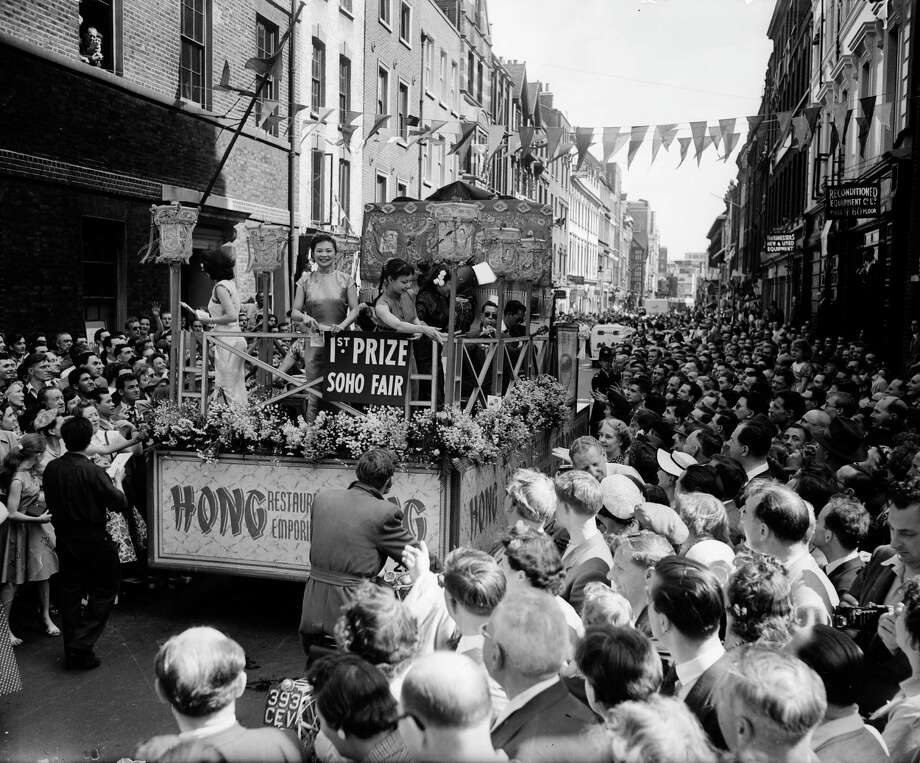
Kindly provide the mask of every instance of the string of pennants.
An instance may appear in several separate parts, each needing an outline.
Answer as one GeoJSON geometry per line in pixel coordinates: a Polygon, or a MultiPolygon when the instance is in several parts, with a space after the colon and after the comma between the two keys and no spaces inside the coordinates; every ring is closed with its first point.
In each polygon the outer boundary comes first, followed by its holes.
{"type": "MultiPolygon", "coordinates": [[[[705,152],[712,147],[723,162],[727,162],[740,143],[743,133],[749,138],[757,135],[762,126],[774,122],[778,124],[777,144],[783,142],[791,132],[793,150],[804,150],[811,144],[822,111],[828,112],[831,131],[830,153],[834,153],[840,144],[844,144],[854,116],[861,158],[864,154],[873,119],[890,129],[893,110],[892,102],[879,102],[875,95],[860,98],[858,109],[850,108],[847,103],[810,103],[797,114],[793,110],[736,118],[721,118],[712,123],[707,120],[679,123],[600,127],[576,127],[574,132],[551,126],[523,126],[509,133],[504,125],[489,125],[485,142],[477,139],[478,122],[466,120],[432,120],[422,123],[417,117],[407,116],[404,134],[397,130],[385,140],[387,144],[405,140],[408,148],[423,140],[429,143],[445,143],[450,139],[441,133],[448,130],[455,135],[448,154],[458,154],[464,161],[469,150],[489,161],[502,151],[532,158],[532,149],[546,148],[546,162],[551,163],[575,150],[577,154],[576,171],[580,169],[591,146],[600,143],[605,164],[627,147],[627,168],[631,166],[640,149],[651,134],[651,165],[659,156],[662,148],[669,153],[676,140],[679,150],[678,168],[685,163],[692,145],[698,167],[705,152]]],[[[256,117],[256,124],[266,129],[283,126],[286,133],[298,113],[308,106],[294,102],[289,115],[280,115],[280,109],[288,103],[262,97],[262,108],[256,117]]],[[[335,144],[351,151],[357,120],[366,115],[359,111],[347,111],[337,126],[340,136],[335,144]]],[[[394,114],[374,114],[361,147],[382,140],[384,131],[390,132],[394,114]]],[[[330,119],[339,109],[321,107],[301,122],[304,129],[301,143],[320,126],[334,124],[330,119]]],[[[253,96],[252,90],[230,86],[229,64],[225,63],[218,89],[237,93],[242,96],[253,96]]],[[[245,66],[260,75],[263,67],[276,64],[274,60],[251,59],[245,66]]]]}

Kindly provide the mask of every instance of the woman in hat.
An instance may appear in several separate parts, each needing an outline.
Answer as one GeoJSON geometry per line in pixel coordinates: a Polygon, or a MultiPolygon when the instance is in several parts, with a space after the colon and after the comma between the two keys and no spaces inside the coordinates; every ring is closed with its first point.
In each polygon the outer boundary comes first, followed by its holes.
{"type": "MultiPolygon", "coordinates": [[[[196,319],[212,326],[214,334],[239,332],[239,315],[241,303],[234,276],[235,257],[233,244],[229,242],[224,244],[217,250],[205,252],[202,256],[202,268],[214,283],[207,310],[193,310],[196,319]]],[[[244,358],[219,345],[214,347],[215,388],[212,398],[243,407],[247,401],[245,382],[245,363],[244,358]]],[[[222,343],[244,354],[247,349],[245,337],[220,337],[222,343]]],[[[187,304],[182,303],[183,307],[192,310],[187,304]]]]}

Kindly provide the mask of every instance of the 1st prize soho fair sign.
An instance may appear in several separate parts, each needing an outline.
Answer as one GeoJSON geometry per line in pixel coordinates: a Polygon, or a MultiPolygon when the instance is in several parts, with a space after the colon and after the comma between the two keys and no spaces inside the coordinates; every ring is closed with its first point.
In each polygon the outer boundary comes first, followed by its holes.
{"type": "Polygon", "coordinates": [[[371,405],[389,405],[402,406],[407,393],[410,367],[410,335],[393,332],[357,332],[331,336],[327,344],[329,361],[322,388],[324,400],[371,405]]]}

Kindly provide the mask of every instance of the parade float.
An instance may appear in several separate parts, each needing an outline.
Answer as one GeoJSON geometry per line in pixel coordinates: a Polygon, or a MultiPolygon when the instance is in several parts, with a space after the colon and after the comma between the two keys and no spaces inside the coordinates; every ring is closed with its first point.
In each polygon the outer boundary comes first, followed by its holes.
{"type": "MultiPolygon", "coordinates": [[[[488,549],[505,528],[505,486],[511,472],[522,465],[552,471],[552,450],[587,430],[587,409],[577,410],[577,327],[526,324],[523,334],[505,335],[500,320],[494,336],[465,335],[455,329],[459,289],[473,266],[486,262],[495,276],[475,285],[476,307],[491,298],[501,308],[511,295],[530,307],[533,297],[551,286],[551,209],[516,199],[476,198],[467,185],[453,184],[426,201],[403,200],[367,206],[360,248],[340,265],[368,295],[387,257],[400,257],[414,264],[434,262],[451,272],[450,323],[442,350],[433,345],[428,368],[415,362],[411,335],[382,331],[352,331],[318,336],[263,331],[203,333],[198,367],[186,364],[185,331],[172,349],[173,383],[169,402],[156,407],[150,418],[155,445],[148,461],[149,561],[155,567],[303,580],[309,570],[312,501],[319,489],[346,486],[353,480],[355,459],[370,446],[389,447],[401,465],[387,498],[402,509],[407,529],[441,556],[460,544],[488,549]],[[212,400],[212,352],[215,346],[240,355],[251,369],[250,400],[244,408],[212,400]],[[312,380],[280,370],[272,364],[270,350],[275,341],[322,341],[329,359],[323,375],[312,380]],[[312,422],[303,417],[306,397],[322,397],[323,408],[312,422]],[[244,335],[250,348],[242,354],[224,340],[244,335]]],[[[152,209],[155,261],[170,264],[172,301],[178,304],[180,272],[174,263],[188,260],[194,215],[176,205],[152,209]]],[[[283,263],[288,239],[261,226],[248,229],[242,245],[248,247],[250,270],[264,280],[283,263]]]]}

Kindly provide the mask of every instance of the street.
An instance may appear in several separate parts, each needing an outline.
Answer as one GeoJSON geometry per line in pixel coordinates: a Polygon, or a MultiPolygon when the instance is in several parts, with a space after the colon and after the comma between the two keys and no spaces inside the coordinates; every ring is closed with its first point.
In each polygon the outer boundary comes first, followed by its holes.
{"type": "Polygon", "coordinates": [[[138,743],[153,735],[176,732],[176,725],[166,705],[159,702],[154,689],[153,661],[158,648],[168,637],[194,625],[209,624],[229,634],[244,647],[250,660],[259,666],[248,671],[249,685],[236,710],[242,725],[259,726],[268,683],[303,673],[303,658],[297,630],[303,585],[296,583],[210,575],[195,575],[188,585],[150,592],[135,586],[126,586],[96,650],[103,662],[100,668],[84,673],[63,670],[61,638],[46,637],[29,611],[36,601],[31,590],[23,590],[14,608],[13,629],[26,642],[16,650],[24,687],[23,692],[0,699],[0,717],[4,731],[0,743],[0,761],[46,761],[113,760],[132,755],[138,743]]]}
{"type": "MultiPolygon", "coordinates": [[[[126,585],[97,649],[104,664],[98,669],[87,672],[72,672],[63,670],[61,639],[46,637],[31,614],[37,604],[34,591],[24,588],[13,608],[13,631],[26,642],[15,650],[24,685],[23,693],[0,698],[0,717],[4,729],[0,742],[0,761],[34,761],[116,760],[133,753],[138,743],[154,734],[175,733],[175,723],[166,706],[158,701],[153,684],[153,661],[158,648],[168,637],[192,625],[211,624],[239,641],[256,667],[248,671],[249,686],[236,711],[243,725],[260,725],[268,683],[302,674],[303,658],[297,630],[303,586],[299,583],[214,575],[194,575],[190,584],[153,591],[126,585]]],[[[578,391],[579,401],[590,399],[591,361],[580,361],[578,391]]]]}

